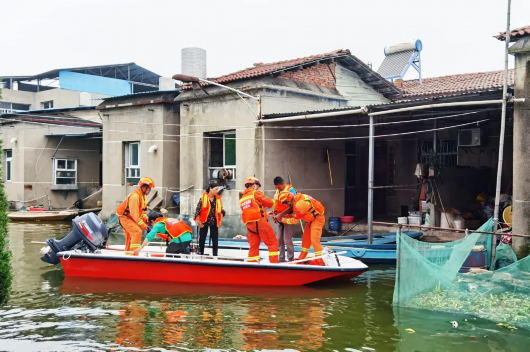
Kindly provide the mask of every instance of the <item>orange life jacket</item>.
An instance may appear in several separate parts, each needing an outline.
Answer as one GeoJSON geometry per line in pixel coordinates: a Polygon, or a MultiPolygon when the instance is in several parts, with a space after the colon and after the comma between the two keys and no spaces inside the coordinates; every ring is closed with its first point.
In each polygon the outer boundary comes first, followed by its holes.
{"type": "Polygon", "coordinates": [[[310,196],[305,194],[297,193],[294,199],[293,204],[295,205],[293,211],[296,219],[302,219],[307,222],[311,222],[319,215],[323,215],[325,211],[324,206],[317,200],[310,196]],[[306,213],[302,214],[299,211],[296,207],[296,204],[302,200],[309,202],[310,208],[306,213]]]}
{"type": "Polygon", "coordinates": [[[183,234],[187,232],[192,233],[192,229],[185,223],[175,218],[171,218],[161,217],[155,221],[155,224],[160,222],[164,223],[167,233],[168,234],[157,233],[157,236],[161,238],[167,242],[171,242],[174,238],[178,238],[183,234]]]}
{"type": "Polygon", "coordinates": [[[286,196],[287,195],[291,192],[287,191],[283,191],[281,192],[280,192],[277,198],[278,200],[278,202],[275,207],[274,212],[276,214],[278,214],[282,212],[288,208],[290,206],[286,204],[283,204],[282,202],[286,196]]]}
{"type": "Polygon", "coordinates": [[[254,222],[259,221],[263,217],[265,217],[264,211],[262,205],[255,198],[254,193],[257,191],[251,188],[249,188],[244,191],[243,196],[240,200],[240,206],[242,210],[242,222],[246,224],[250,222],[254,222]]]}
{"type": "Polygon", "coordinates": [[[286,184],[286,186],[282,191],[276,190],[275,199],[277,199],[278,203],[275,208],[274,211],[275,214],[278,214],[284,211],[288,206],[284,204],[282,204],[282,194],[285,194],[291,192],[292,194],[291,190],[294,190],[294,187],[290,184],[286,184]]]}
{"type": "Polygon", "coordinates": [[[129,197],[136,193],[139,197],[140,199],[139,208],[140,206],[139,213],[140,216],[147,211],[147,203],[146,196],[145,196],[140,188],[137,188],[135,191],[128,195],[124,201],[118,205],[117,209],[116,210],[116,214],[119,216],[128,216],[130,215],[129,208],[129,197]]]}
{"type": "MultiPolygon", "coordinates": [[[[201,211],[199,215],[199,220],[204,224],[207,220],[211,210],[211,206],[208,193],[204,193],[201,198],[202,204],[201,211]]],[[[222,205],[221,198],[219,195],[215,195],[216,201],[216,207],[215,212],[216,222],[218,226],[222,220],[222,205]]]]}

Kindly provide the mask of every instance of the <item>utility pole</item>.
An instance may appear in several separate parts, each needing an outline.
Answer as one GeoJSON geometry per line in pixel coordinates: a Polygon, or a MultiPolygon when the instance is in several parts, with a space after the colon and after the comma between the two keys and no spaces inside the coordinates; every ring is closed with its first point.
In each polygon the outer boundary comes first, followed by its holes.
{"type": "Polygon", "coordinates": [[[510,16],[511,0],[508,0],[506,37],[505,44],[505,59],[504,66],[503,89],[503,96],[501,118],[501,127],[499,140],[497,177],[496,186],[494,216],[493,240],[491,252],[491,259],[490,263],[493,263],[494,257],[495,259],[497,237],[496,232],[498,232],[501,185],[503,161],[504,144],[506,121],[507,94],[508,78],[508,55],[510,39],[510,16]]]}

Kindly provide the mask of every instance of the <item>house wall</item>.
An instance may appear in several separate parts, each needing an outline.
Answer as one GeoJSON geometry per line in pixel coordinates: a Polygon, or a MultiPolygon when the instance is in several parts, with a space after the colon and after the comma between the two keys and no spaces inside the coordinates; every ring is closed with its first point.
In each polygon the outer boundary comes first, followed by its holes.
{"type": "MultiPolygon", "coordinates": [[[[187,166],[180,169],[180,187],[183,189],[193,185],[191,190],[181,193],[181,214],[193,216],[198,201],[209,179],[207,175],[208,151],[208,140],[203,138],[207,133],[226,131],[236,129],[236,166],[235,189],[222,191],[223,208],[228,212],[219,236],[230,237],[247,232],[241,221],[241,211],[239,205],[239,195],[244,189],[244,182],[250,176],[256,176],[262,181],[262,190],[267,196],[274,197],[273,177],[281,175],[286,179],[289,171],[296,187],[327,203],[331,213],[340,212],[343,202],[336,203],[329,201],[322,191],[330,184],[328,167],[322,160],[318,162],[320,167],[313,168],[314,152],[323,150],[326,143],[312,143],[310,148],[305,148],[304,144],[293,142],[266,141],[263,146],[262,136],[263,130],[254,123],[256,117],[243,100],[231,94],[207,97],[199,100],[189,91],[179,95],[182,129],[182,135],[190,134],[198,137],[181,137],[181,164],[187,166]]],[[[266,114],[307,110],[308,106],[320,109],[340,107],[344,100],[339,96],[333,98],[288,91],[283,91],[280,86],[277,90],[267,89],[256,90],[251,93],[262,95],[262,112],[266,114]]],[[[337,179],[334,183],[339,189],[343,179],[343,166],[341,161],[343,153],[339,143],[330,143],[332,164],[336,165],[337,179]]],[[[304,136],[315,136],[319,133],[297,132],[265,129],[265,140],[283,137],[292,138],[304,138],[304,136]]],[[[251,108],[256,111],[257,105],[255,101],[246,99],[251,108]]]]}
{"type": "Polygon", "coordinates": [[[180,117],[173,104],[149,104],[118,108],[99,110],[103,118],[103,154],[104,158],[103,181],[103,208],[100,216],[106,220],[115,210],[118,203],[122,201],[137,186],[126,186],[125,177],[124,142],[140,142],[140,168],[142,177],[147,176],[154,180],[158,194],[165,198],[163,206],[172,206],[171,193],[165,190],[177,190],[179,186],[179,161],[180,147],[178,137],[180,130],[180,117]],[[157,146],[157,151],[153,153],[147,153],[152,144],[157,146]]]}
{"type": "Polygon", "coordinates": [[[42,109],[41,102],[53,101],[54,108],[61,108],[76,107],[81,106],[80,94],[89,94],[88,98],[92,101],[91,105],[97,105],[97,103],[91,100],[94,99],[108,97],[109,95],[82,92],[78,91],[56,88],[38,92],[30,92],[18,90],[4,89],[2,91],[2,101],[7,102],[23,104],[29,104],[31,110],[37,110],[42,109]]]}
{"type": "MultiPolygon", "coordinates": [[[[75,128],[63,126],[54,126],[20,123],[13,123],[11,128],[7,123],[1,126],[4,149],[12,149],[12,181],[4,183],[9,202],[14,201],[14,207],[19,208],[23,205],[27,206],[41,204],[47,207],[58,209],[69,207],[78,199],[99,186],[99,163],[101,158],[100,139],[85,139],[73,137],[65,137],[60,143],[61,137],[46,137],[45,134],[95,132],[100,129],[94,128],[75,128]],[[53,180],[53,158],[60,158],[77,159],[77,180],[78,190],[60,191],[52,190],[53,180]],[[11,142],[11,138],[17,138],[16,144],[11,142]],[[31,189],[25,189],[24,185],[31,185],[31,189]]],[[[5,167],[5,157],[1,164],[5,167]]]]}

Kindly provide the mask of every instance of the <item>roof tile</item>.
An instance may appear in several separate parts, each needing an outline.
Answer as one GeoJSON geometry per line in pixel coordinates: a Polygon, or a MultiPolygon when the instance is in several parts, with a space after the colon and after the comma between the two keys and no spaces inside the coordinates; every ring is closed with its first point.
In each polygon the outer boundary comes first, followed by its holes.
{"type": "MultiPolygon", "coordinates": [[[[530,25],[522,27],[518,28],[517,28],[510,31],[510,41],[514,41],[518,39],[523,36],[530,35],[530,25]]],[[[502,41],[506,40],[506,32],[502,32],[494,37],[502,41]]]]}
{"type": "MultiPolygon", "coordinates": [[[[402,98],[416,98],[439,97],[489,91],[502,89],[503,85],[503,71],[494,71],[492,72],[486,72],[463,74],[429,78],[422,79],[422,84],[417,80],[404,81],[401,90],[404,92],[402,98]]],[[[514,86],[514,73],[513,69],[508,72],[508,86],[514,86]]]]}
{"type": "MultiPolygon", "coordinates": [[[[299,58],[290,60],[280,61],[272,63],[260,63],[254,64],[254,67],[247,68],[233,73],[214,78],[209,78],[208,80],[218,83],[223,83],[248,78],[262,76],[273,72],[320,59],[325,59],[337,56],[346,55],[350,54],[349,50],[340,49],[328,53],[299,58]]],[[[185,84],[180,87],[183,90],[192,88],[190,84],[185,84]]],[[[209,85],[207,83],[201,82],[199,83],[203,86],[209,85]]]]}

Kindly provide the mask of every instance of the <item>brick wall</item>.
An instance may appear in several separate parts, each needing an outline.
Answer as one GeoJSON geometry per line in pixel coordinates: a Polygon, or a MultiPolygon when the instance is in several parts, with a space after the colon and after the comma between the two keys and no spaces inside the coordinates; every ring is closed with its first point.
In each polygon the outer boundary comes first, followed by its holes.
{"type": "Polygon", "coordinates": [[[329,64],[318,64],[304,69],[300,71],[288,71],[283,75],[278,77],[283,79],[297,81],[319,85],[331,88],[335,88],[336,83],[335,74],[335,69],[336,63],[329,64]]]}

